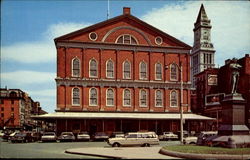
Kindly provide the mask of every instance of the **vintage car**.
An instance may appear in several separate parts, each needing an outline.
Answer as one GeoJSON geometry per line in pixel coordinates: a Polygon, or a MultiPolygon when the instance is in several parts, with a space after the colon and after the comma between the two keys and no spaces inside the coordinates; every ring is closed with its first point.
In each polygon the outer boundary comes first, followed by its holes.
{"type": "Polygon", "coordinates": [[[93,140],[96,141],[105,141],[110,137],[104,132],[96,132],[94,135],[94,136],[93,140]]]}
{"type": "Polygon", "coordinates": [[[42,142],[51,141],[55,141],[56,142],[57,141],[57,137],[55,133],[56,132],[46,132],[41,136],[41,140],[42,142]]]}
{"type": "Polygon", "coordinates": [[[157,145],[159,144],[159,140],[157,134],[156,136],[155,132],[130,132],[126,134],[125,137],[113,138],[109,138],[107,142],[107,143],[113,147],[128,146],[148,146],[148,147],[152,145],[157,145]]]}
{"type": "Polygon", "coordinates": [[[70,142],[75,141],[75,137],[73,133],[74,132],[62,132],[60,136],[58,138],[59,141],[61,142],[65,141],[64,142],[68,141],[72,141],[70,142]]]}
{"type": "Polygon", "coordinates": [[[28,142],[32,142],[32,139],[31,132],[19,132],[21,133],[16,133],[14,136],[10,137],[10,141],[13,143],[18,142],[23,142],[21,143],[28,142]]]}
{"type": "Polygon", "coordinates": [[[187,136],[189,137],[184,137],[183,140],[183,144],[196,144],[197,140],[197,137],[195,136],[187,136]]]}
{"type": "Polygon", "coordinates": [[[177,135],[172,132],[163,132],[163,135],[161,135],[160,134],[159,139],[164,140],[177,140],[178,139],[178,135],[177,135]]]}
{"type": "Polygon", "coordinates": [[[217,135],[217,131],[202,131],[199,135],[197,141],[197,143],[195,144],[200,145],[207,145],[205,143],[207,138],[212,136],[217,135]]]}
{"type": "Polygon", "coordinates": [[[78,133],[76,137],[77,137],[77,141],[89,141],[90,139],[90,134],[89,136],[88,132],[82,132],[78,133]]]}

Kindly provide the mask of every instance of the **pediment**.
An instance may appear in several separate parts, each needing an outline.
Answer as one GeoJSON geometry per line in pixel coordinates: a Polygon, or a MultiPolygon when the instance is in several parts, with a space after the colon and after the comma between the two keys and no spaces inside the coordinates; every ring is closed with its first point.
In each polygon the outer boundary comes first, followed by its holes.
{"type": "Polygon", "coordinates": [[[129,14],[118,16],[82,29],[62,36],[55,39],[55,42],[64,41],[68,41],[72,42],[74,41],[78,42],[99,43],[116,43],[120,36],[124,35],[129,35],[136,40],[137,45],[147,46],[166,47],[176,47],[180,48],[191,49],[191,47],[183,42],[154,27],[139,19],[129,14]]]}

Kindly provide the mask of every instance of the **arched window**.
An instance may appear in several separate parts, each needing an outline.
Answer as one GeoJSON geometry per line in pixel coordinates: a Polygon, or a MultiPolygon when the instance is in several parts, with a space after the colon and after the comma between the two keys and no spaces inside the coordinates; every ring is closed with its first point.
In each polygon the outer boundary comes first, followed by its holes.
{"type": "Polygon", "coordinates": [[[160,90],[156,90],[155,99],[155,106],[158,107],[162,107],[163,105],[163,100],[162,91],[160,90]]]}
{"type": "Polygon", "coordinates": [[[97,89],[95,88],[91,88],[90,91],[90,96],[89,94],[90,101],[89,105],[92,106],[96,106],[98,101],[97,100],[97,89]]]}
{"type": "Polygon", "coordinates": [[[123,64],[123,78],[126,79],[130,79],[131,77],[131,65],[129,61],[125,61],[123,64]]]}
{"type": "Polygon", "coordinates": [[[162,64],[160,63],[156,63],[155,68],[156,73],[155,78],[157,80],[161,80],[162,78],[162,64]]]}
{"type": "Polygon", "coordinates": [[[177,107],[178,105],[178,95],[177,91],[173,90],[174,91],[171,91],[170,97],[171,95],[170,100],[170,106],[173,107],[177,107]]]}
{"type": "Polygon", "coordinates": [[[78,58],[74,58],[72,61],[72,76],[75,77],[79,77],[80,75],[80,60],[78,58]]]}
{"type": "Polygon", "coordinates": [[[112,60],[108,60],[106,64],[106,77],[109,78],[114,78],[114,64],[112,60]]]}
{"type": "Polygon", "coordinates": [[[73,94],[72,99],[72,105],[80,105],[80,89],[78,88],[73,88],[72,91],[72,96],[73,94]]]}
{"type": "Polygon", "coordinates": [[[114,93],[113,89],[107,89],[106,96],[106,105],[109,106],[114,106],[114,93]]]}
{"type": "Polygon", "coordinates": [[[140,89],[140,106],[144,106],[143,107],[147,106],[147,94],[146,90],[142,89],[141,91],[140,89]]]}
{"type": "Polygon", "coordinates": [[[172,80],[177,81],[178,79],[178,69],[176,64],[171,64],[170,71],[170,80],[172,80]]]}
{"type": "Polygon", "coordinates": [[[140,65],[140,79],[146,79],[147,77],[147,64],[145,62],[141,62],[140,65]]]}
{"type": "Polygon", "coordinates": [[[123,106],[131,106],[131,93],[129,89],[124,89],[123,94],[123,106]]]}
{"type": "Polygon", "coordinates": [[[134,38],[133,36],[128,34],[124,34],[124,35],[119,36],[116,41],[116,43],[125,44],[134,44],[134,45],[138,44],[136,38],[135,40],[135,36],[134,38]]]}
{"type": "Polygon", "coordinates": [[[97,63],[95,59],[91,59],[89,65],[90,65],[89,69],[90,68],[89,74],[91,74],[88,76],[93,77],[97,77],[97,63]]]}

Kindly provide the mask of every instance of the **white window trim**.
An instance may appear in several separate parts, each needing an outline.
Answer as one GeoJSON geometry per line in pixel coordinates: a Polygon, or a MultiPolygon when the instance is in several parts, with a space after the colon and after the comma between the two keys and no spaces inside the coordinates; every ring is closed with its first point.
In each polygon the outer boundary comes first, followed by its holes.
{"type": "Polygon", "coordinates": [[[179,75],[178,76],[179,72],[178,65],[176,63],[172,63],[170,66],[170,80],[173,81],[178,81],[179,75]],[[172,79],[171,76],[172,71],[171,73],[171,71],[172,65],[176,65],[176,73],[177,71],[176,75],[176,79],[172,79]]]}
{"type": "Polygon", "coordinates": [[[115,73],[115,69],[113,60],[111,59],[110,59],[106,61],[106,78],[114,78],[115,73]],[[108,74],[108,66],[107,66],[109,61],[111,61],[113,65],[113,77],[109,77],[108,74]]]}
{"type": "Polygon", "coordinates": [[[80,106],[81,104],[81,90],[79,87],[73,87],[71,93],[71,102],[72,106],[80,106]],[[74,99],[73,95],[73,91],[75,88],[79,89],[79,101],[80,103],[78,104],[74,104],[73,101],[73,97],[74,99]]]}
{"type": "Polygon", "coordinates": [[[98,62],[95,58],[91,58],[89,61],[89,77],[92,78],[97,78],[98,76],[98,62]],[[92,65],[90,65],[92,60],[95,60],[96,61],[97,71],[97,75],[95,76],[91,76],[91,69],[90,71],[91,66],[92,65]]]}
{"type": "Polygon", "coordinates": [[[142,107],[147,107],[148,105],[148,94],[146,89],[140,89],[139,94],[139,106],[142,107]],[[146,91],[146,105],[142,105],[141,102],[141,91],[144,91],[142,90],[146,91]]]}
{"type": "Polygon", "coordinates": [[[90,88],[89,90],[89,106],[98,106],[98,89],[94,87],[90,88]],[[91,96],[91,89],[94,89],[92,88],[96,89],[97,93],[97,104],[91,104],[90,102],[91,102],[90,98],[91,98],[90,94],[91,96]]]}
{"type": "Polygon", "coordinates": [[[155,80],[162,80],[163,74],[162,64],[158,62],[155,64],[155,80]],[[157,64],[160,64],[161,66],[161,78],[159,78],[161,79],[157,78],[157,64]]]}
{"type": "Polygon", "coordinates": [[[123,97],[122,102],[123,100],[123,106],[126,107],[131,107],[132,102],[131,97],[131,90],[127,88],[126,87],[123,91],[123,97]],[[125,105],[124,102],[124,98],[125,90],[129,90],[130,92],[130,105],[125,105]]]}
{"type": "Polygon", "coordinates": [[[106,106],[107,106],[111,107],[115,105],[115,92],[113,88],[108,88],[107,90],[106,88],[106,106]],[[113,105],[109,105],[107,104],[108,100],[108,95],[107,97],[108,91],[110,89],[113,91],[113,103],[114,101],[113,105]]]}
{"type": "Polygon", "coordinates": [[[132,72],[131,71],[132,71],[132,67],[130,61],[129,60],[125,60],[122,65],[123,68],[122,73],[123,71],[122,75],[123,73],[123,79],[131,79],[132,72]],[[125,78],[124,69],[126,68],[124,66],[125,62],[128,62],[130,65],[130,76],[127,78],[125,78]]]}
{"type": "Polygon", "coordinates": [[[125,44],[124,41],[124,37],[125,35],[129,35],[130,37],[130,45],[138,45],[139,44],[138,41],[133,35],[129,34],[124,34],[120,35],[116,40],[115,43],[117,43],[119,38],[122,37],[123,37],[123,43],[121,44],[125,44]],[[131,38],[132,36],[135,40],[137,44],[131,44],[131,38]]]}
{"type": "Polygon", "coordinates": [[[72,77],[81,77],[81,62],[79,58],[78,57],[74,57],[71,62],[71,73],[72,77]],[[74,75],[73,70],[74,69],[73,66],[74,64],[73,63],[75,59],[78,59],[79,63],[79,75],[78,76],[74,75]]]}
{"type": "Polygon", "coordinates": [[[163,99],[163,91],[159,89],[155,90],[155,108],[156,107],[163,107],[164,102],[163,99]],[[156,101],[157,103],[156,99],[157,95],[157,91],[160,91],[161,92],[161,96],[162,104],[159,106],[156,105],[157,104],[156,101]]]}
{"type": "Polygon", "coordinates": [[[148,74],[147,70],[148,66],[147,68],[147,63],[145,61],[141,61],[139,65],[139,76],[140,80],[147,80],[148,78],[148,74]],[[146,77],[144,78],[140,77],[142,76],[141,73],[141,64],[144,63],[145,63],[146,67],[146,77]]]}
{"type": "Polygon", "coordinates": [[[179,99],[178,98],[179,94],[177,90],[171,90],[170,95],[170,107],[176,108],[177,106],[178,108],[179,100],[178,102],[179,99]],[[176,96],[177,105],[176,106],[172,106],[171,104],[172,100],[171,102],[172,92],[175,91],[177,95],[176,96]]]}

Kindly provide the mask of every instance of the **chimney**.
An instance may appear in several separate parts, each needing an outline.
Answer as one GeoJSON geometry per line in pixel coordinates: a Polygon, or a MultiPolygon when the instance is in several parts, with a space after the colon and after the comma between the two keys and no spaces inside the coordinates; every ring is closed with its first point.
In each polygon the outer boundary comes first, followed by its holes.
{"type": "Polygon", "coordinates": [[[123,7],[123,15],[130,15],[130,7],[123,7]]]}

